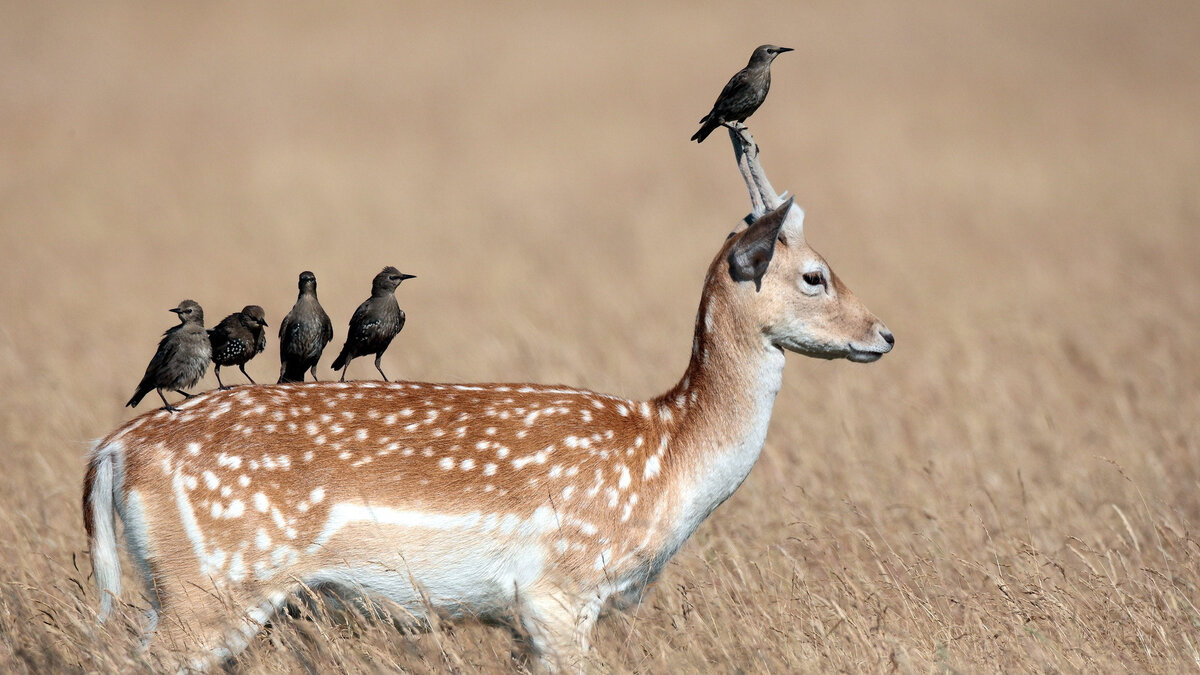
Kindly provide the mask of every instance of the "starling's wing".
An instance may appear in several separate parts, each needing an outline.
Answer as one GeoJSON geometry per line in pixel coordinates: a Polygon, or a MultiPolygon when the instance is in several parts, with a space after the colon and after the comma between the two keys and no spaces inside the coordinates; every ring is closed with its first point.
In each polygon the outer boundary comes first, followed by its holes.
{"type": "Polygon", "coordinates": [[[174,359],[178,350],[179,340],[176,334],[181,326],[175,326],[165,332],[159,343],[155,353],[147,367],[146,371],[140,386],[157,386],[158,376],[174,359]]]}
{"type": "Polygon", "coordinates": [[[265,350],[267,342],[266,331],[259,327],[258,332],[255,347],[256,345],[256,353],[260,353],[265,350]]]}
{"type": "Polygon", "coordinates": [[[753,74],[749,69],[743,69],[734,75],[725,86],[714,104],[713,111],[710,115],[715,114],[721,117],[726,121],[732,121],[728,116],[744,108],[752,97],[754,87],[753,74]]]}
{"type": "Polygon", "coordinates": [[[321,319],[322,325],[322,332],[321,349],[332,340],[334,335],[332,322],[327,313],[318,304],[317,310],[321,319]]]}
{"type": "Polygon", "coordinates": [[[223,349],[230,340],[230,325],[229,318],[226,318],[213,328],[207,330],[213,353],[215,354],[223,349]]]}
{"type": "Polygon", "coordinates": [[[398,308],[397,313],[396,321],[395,322],[394,333],[398,334],[403,328],[405,324],[406,320],[406,316],[403,310],[398,308]]]}
{"type": "Polygon", "coordinates": [[[297,308],[295,305],[284,318],[281,322],[278,333],[278,337],[282,345],[288,341],[288,337],[292,332],[295,321],[295,313],[297,312],[297,308]]]}
{"type": "Polygon", "coordinates": [[[372,299],[368,299],[357,308],[350,322],[348,336],[348,342],[359,343],[368,343],[374,340],[377,336],[382,334],[382,319],[376,314],[371,311],[373,306],[372,299]]]}

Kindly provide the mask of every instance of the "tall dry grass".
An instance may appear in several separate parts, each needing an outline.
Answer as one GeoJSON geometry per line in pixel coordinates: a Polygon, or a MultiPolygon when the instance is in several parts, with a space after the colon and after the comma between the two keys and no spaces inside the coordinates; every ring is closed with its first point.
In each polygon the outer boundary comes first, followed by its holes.
{"type": "MultiPolygon", "coordinates": [[[[1198,481],[1200,474],[1200,88],[1200,10],[1193,2],[926,3],[406,6],[9,3],[0,8],[0,285],[0,670],[14,672],[165,670],[173,661],[161,644],[137,652],[137,594],[119,620],[97,627],[77,494],[88,443],[131,415],[122,407],[180,298],[198,299],[213,320],[250,302],[264,305],[273,324],[292,304],[296,273],[312,268],[339,333],[376,269],[391,263],[420,277],[400,290],[410,324],[386,357],[388,370],[412,379],[560,381],[631,396],[650,396],[683,372],[703,268],[747,203],[723,137],[695,146],[685,142],[724,81],[762,41],[797,47],[776,63],[774,92],[752,122],[770,178],[807,208],[810,240],[897,336],[897,350],[871,367],[791,358],[763,457],[745,486],[698,530],[641,606],[600,623],[595,667],[616,672],[723,671],[1186,671],[1200,668],[1198,481]]],[[[280,620],[238,660],[244,672],[504,671],[510,667],[504,631],[468,625],[408,636],[376,621],[280,620]]],[[[249,370],[269,380],[277,367],[274,344],[249,370]]]]}

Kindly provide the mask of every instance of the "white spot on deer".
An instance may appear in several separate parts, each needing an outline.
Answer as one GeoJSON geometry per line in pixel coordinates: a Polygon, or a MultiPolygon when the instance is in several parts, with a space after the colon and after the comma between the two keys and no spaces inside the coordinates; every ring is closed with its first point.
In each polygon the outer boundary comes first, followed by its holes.
{"type": "Polygon", "coordinates": [[[562,491],[562,498],[565,502],[570,499],[575,489],[575,486],[567,485],[562,491]]]}
{"type": "Polygon", "coordinates": [[[624,404],[617,404],[616,409],[619,415],[623,417],[628,417],[629,411],[624,404]]]}
{"type": "Polygon", "coordinates": [[[265,494],[261,492],[257,492],[252,497],[253,504],[257,512],[266,513],[269,507],[269,501],[265,494]]]}
{"type": "Polygon", "coordinates": [[[508,456],[511,450],[507,447],[502,445],[497,445],[496,453],[497,457],[502,459],[508,456]]]}
{"type": "Polygon", "coordinates": [[[561,464],[556,464],[549,469],[548,476],[549,478],[554,479],[560,478],[563,472],[563,468],[561,464]]]}
{"type": "Polygon", "coordinates": [[[627,503],[625,504],[621,518],[621,522],[627,522],[630,518],[632,513],[633,505],[632,503],[627,503]]]}
{"type": "Polygon", "coordinates": [[[222,514],[222,506],[219,502],[214,501],[211,505],[210,511],[212,519],[219,519],[222,514]]]}
{"type": "Polygon", "coordinates": [[[488,435],[495,435],[497,431],[496,427],[487,427],[485,430],[485,434],[488,435]]]}
{"type": "Polygon", "coordinates": [[[626,466],[622,465],[620,467],[620,476],[618,486],[619,490],[624,490],[629,487],[631,480],[630,472],[626,466]]]}
{"type": "Polygon", "coordinates": [[[270,514],[274,523],[278,529],[283,530],[287,529],[288,526],[282,514],[279,509],[275,507],[270,507],[270,514]]]}
{"type": "Polygon", "coordinates": [[[489,441],[480,441],[475,444],[475,449],[480,451],[485,450],[489,448],[491,444],[489,441]]]}
{"type": "Polygon", "coordinates": [[[241,517],[245,511],[245,506],[243,501],[239,499],[234,499],[225,510],[223,516],[225,519],[237,518],[241,517]]]}
{"type": "Polygon", "coordinates": [[[355,413],[351,411],[342,411],[341,414],[347,421],[351,421],[355,418],[355,413]]]}
{"type": "Polygon", "coordinates": [[[209,490],[214,490],[218,488],[220,484],[220,482],[216,475],[210,471],[207,470],[203,472],[202,476],[205,482],[206,486],[209,490]]]}
{"type": "Polygon", "coordinates": [[[237,551],[232,555],[228,572],[229,579],[235,583],[243,581],[246,577],[247,572],[245,567],[243,555],[241,551],[237,551]]]}
{"type": "Polygon", "coordinates": [[[349,460],[353,456],[351,452],[347,451],[343,451],[338,454],[339,459],[345,460],[349,460]]]}
{"type": "Polygon", "coordinates": [[[303,458],[303,462],[311,462],[314,457],[313,451],[309,450],[304,453],[303,458]]]}
{"type": "Polygon", "coordinates": [[[608,504],[609,508],[615,508],[619,501],[619,491],[614,488],[610,487],[605,490],[608,500],[608,504]]]}
{"type": "Polygon", "coordinates": [[[568,542],[563,539],[557,539],[555,542],[555,549],[557,553],[561,554],[565,554],[568,549],[568,542]]]}
{"type": "Polygon", "coordinates": [[[189,454],[194,455],[198,455],[201,449],[201,444],[194,442],[189,442],[186,447],[189,454]]]}
{"type": "Polygon", "coordinates": [[[591,399],[592,406],[599,410],[603,410],[605,407],[604,403],[598,399],[591,399]]]}
{"type": "Polygon", "coordinates": [[[357,468],[369,463],[373,461],[373,457],[366,455],[351,464],[351,468],[357,468]]]}
{"type": "Polygon", "coordinates": [[[595,570],[604,570],[609,564],[611,560],[611,549],[606,549],[597,556],[594,566],[595,570]]]}
{"type": "Polygon", "coordinates": [[[660,461],[658,455],[652,455],[647,459],[644,470],[643,479],[648,480],[656,476],[660,471],[660,461]]]}
{"type": "Polygon", "coordinates": [[[222,486],[220,490],[220,494],[222,498],[226,498],[230,497],[232,493],[232,488],[227,485],[226,486],[222,486]]]}
{"type": "Polygon", "coordinates": [[[365,441],[368,437],[368,432],[366,428],[359,428],[355,433],[355,438],[359,441],[365,441]]]}
{"type": "Polygon", "coordinates": [[[291,465],[291,461],[290,456],[286,455],[280,455],[277,457],[277,461],[280,467],[285,470],[289,470],[291,465]]]}
{"type": "Polygon", "coordinates": [[[310,495],[310,499],[314,504],[319,503],[322,501],[325,495],[325,491],[323,487],[317,487],[311,491],[310,495]]]}
{"type": "Polygon", "coordinates": [[[581,412],[581,418],[584,423],[588,423],[592,421],[593,417],[591,412],[584,408],[581,412]]]}
{"type": "Polygon", "coordinates": [[[316,436],[319,432],[319,426],[315,423],[310,421],[305,424],[305,429],[307,434],[311,436],[316,436]]]}
{"type": "Polygon", "coordinates": [[[460,468],[465,471],[465,470],[469,470],[474,468],[475,464],[475,460],[469,458],[465,458],[460,463],[460,468]]]}
{"type": "Polygon", "coordinates": [[[406,432],[414,432],[419,428],[420,424],[418,423],[411,423],[403,427],[406,432]]]}
{"type": "Polygon", "coordinates": [[[443,457],[439,462],[439,466],[444,470],[450,470],[454,465],[454,459],[450,457],[443,457]]]}
{"type": "Polygon", "coordinates": [[[528,430],[522,429],[516,433],[516,437],[519,439],[524,439],[528,434],[528,430]]]}
{"type": "Polygon", "coordinates": [[[195,490],[198,486],[198,479],[194,476],[189,475],[183,478],[183,483],[188,491],[195,490]]]}
{"type": "Polygon", "coordinates": [[[249,476],[245,474],[241,474],[238,478],[238,482],[241,487],[246,487],[251,483],[249,476]]]}
{"type": "Polygon", "coordinates": [[[236,470],[241,467],[242,461],[242,457],[221,452],[218,456],[217,460],[218,466],[226,466],[236,470]]]}
{"type": "Polygon", "coordinates": [[[483,468],[483,475],[487,476],[491,476],[495,474],[497,470],[497,465],[493,463],[486,463],[483,468]]]}

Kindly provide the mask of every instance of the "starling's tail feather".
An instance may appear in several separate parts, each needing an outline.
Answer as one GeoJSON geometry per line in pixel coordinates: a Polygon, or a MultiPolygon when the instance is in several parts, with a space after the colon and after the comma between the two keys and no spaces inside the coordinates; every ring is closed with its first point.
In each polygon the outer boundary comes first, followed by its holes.
{"type": "Polygon", "coordinates": [[[135,407],[140,403],[144,396],[155,388],[151,386],[140,385],[130,400],[126,404],[127,407],[135,407]]]}
{"type": "Polygon", "coordinates": [[[711,115],[706,117],[702,127],[692,136],[690,140],[695,141],[699,143],[704,141],[717,127],[722,126],[720,121],[711,115]]]}
{"type": "Polygon", "coordinates": [[[304,382],[307,370],[302,364],[298,364],[294,362],[290,362],[285,364],[278,381],[279,384],[300,382],[304,382]]]}
{"type": "Polygon", "coordinates": [[[344,346],[336,360],[331,365],[331,369],[335,371],[340,370],[346,365],[350,357],[349,353],[350,349],[349,341],[344,346]]]}

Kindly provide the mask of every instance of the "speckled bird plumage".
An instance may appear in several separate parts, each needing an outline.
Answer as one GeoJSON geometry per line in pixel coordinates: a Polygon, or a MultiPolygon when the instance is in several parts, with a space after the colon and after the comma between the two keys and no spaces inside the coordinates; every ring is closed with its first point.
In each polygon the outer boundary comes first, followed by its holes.
{"type": "Polygon", "coordinates": [[[306,371],[310,371],[313,379],[317,381],[316,368],[325,347],[333,338],[333,327],[330,318],[318,301],[316,277],[311,271],[304,271],[299,278],[299,293],[296,303],[280,324],[279,336],[281,368],[278,383],[304,382],[306,371]]]}
{"type": "Polygon", "coordinates": [[[724,124],[732,122],[742,122],[756,112],[766,99],[771,83],[770,65],[777,56],[793,49],[772,45],[763,45],[755,49],[746,67],[737,73],[729,80],[716,100],[710,112],[699,121],[703,126],[689,139],[702,143],[714,129],[724,124]]]}
{"type": "Polygon", "coordinates": [[[204,375],[211,360],[211,347],[204,325],[203,309],[193,300],[184,300],[172,311],[179,315],[180,323],[165,332],[134,394],[126,405],[135,408],[150,390],[157,390],[167,410],[173,409],[162,394],[164,388],[188,395],[184,390],[195,386],[204,375]]]}
{"type": "Polygon", "coordinates": [[[226,388],[221,381],[219,371],[221,366],[237,366],[252,383],[256,383],[245,370],[245,364],[266,348],[266,335],[264,329],[267,325],[263,308],[256,305],[248,305],[241,310],[226,317],[216,326],[208,331],[211,344],[214,369],[220,388],[226,388]]]}
{"type": "Polygon", "coordinates": [[[333,370],[342,370],[341,380],[343,381],[350,361],[357,357],[375,354],[375,366],[383,379],[388,380],[380,365],[381,357],[397,334],[403,329],[406,319],[404,311],[400,308],[394,294],[398,286],[405,280],[416,277],[398,271],[395,267],[387,266],[373,280],[371,297],[358,306],[349,323],[346,341],[339,355],[331,366],[333,370]]]}

